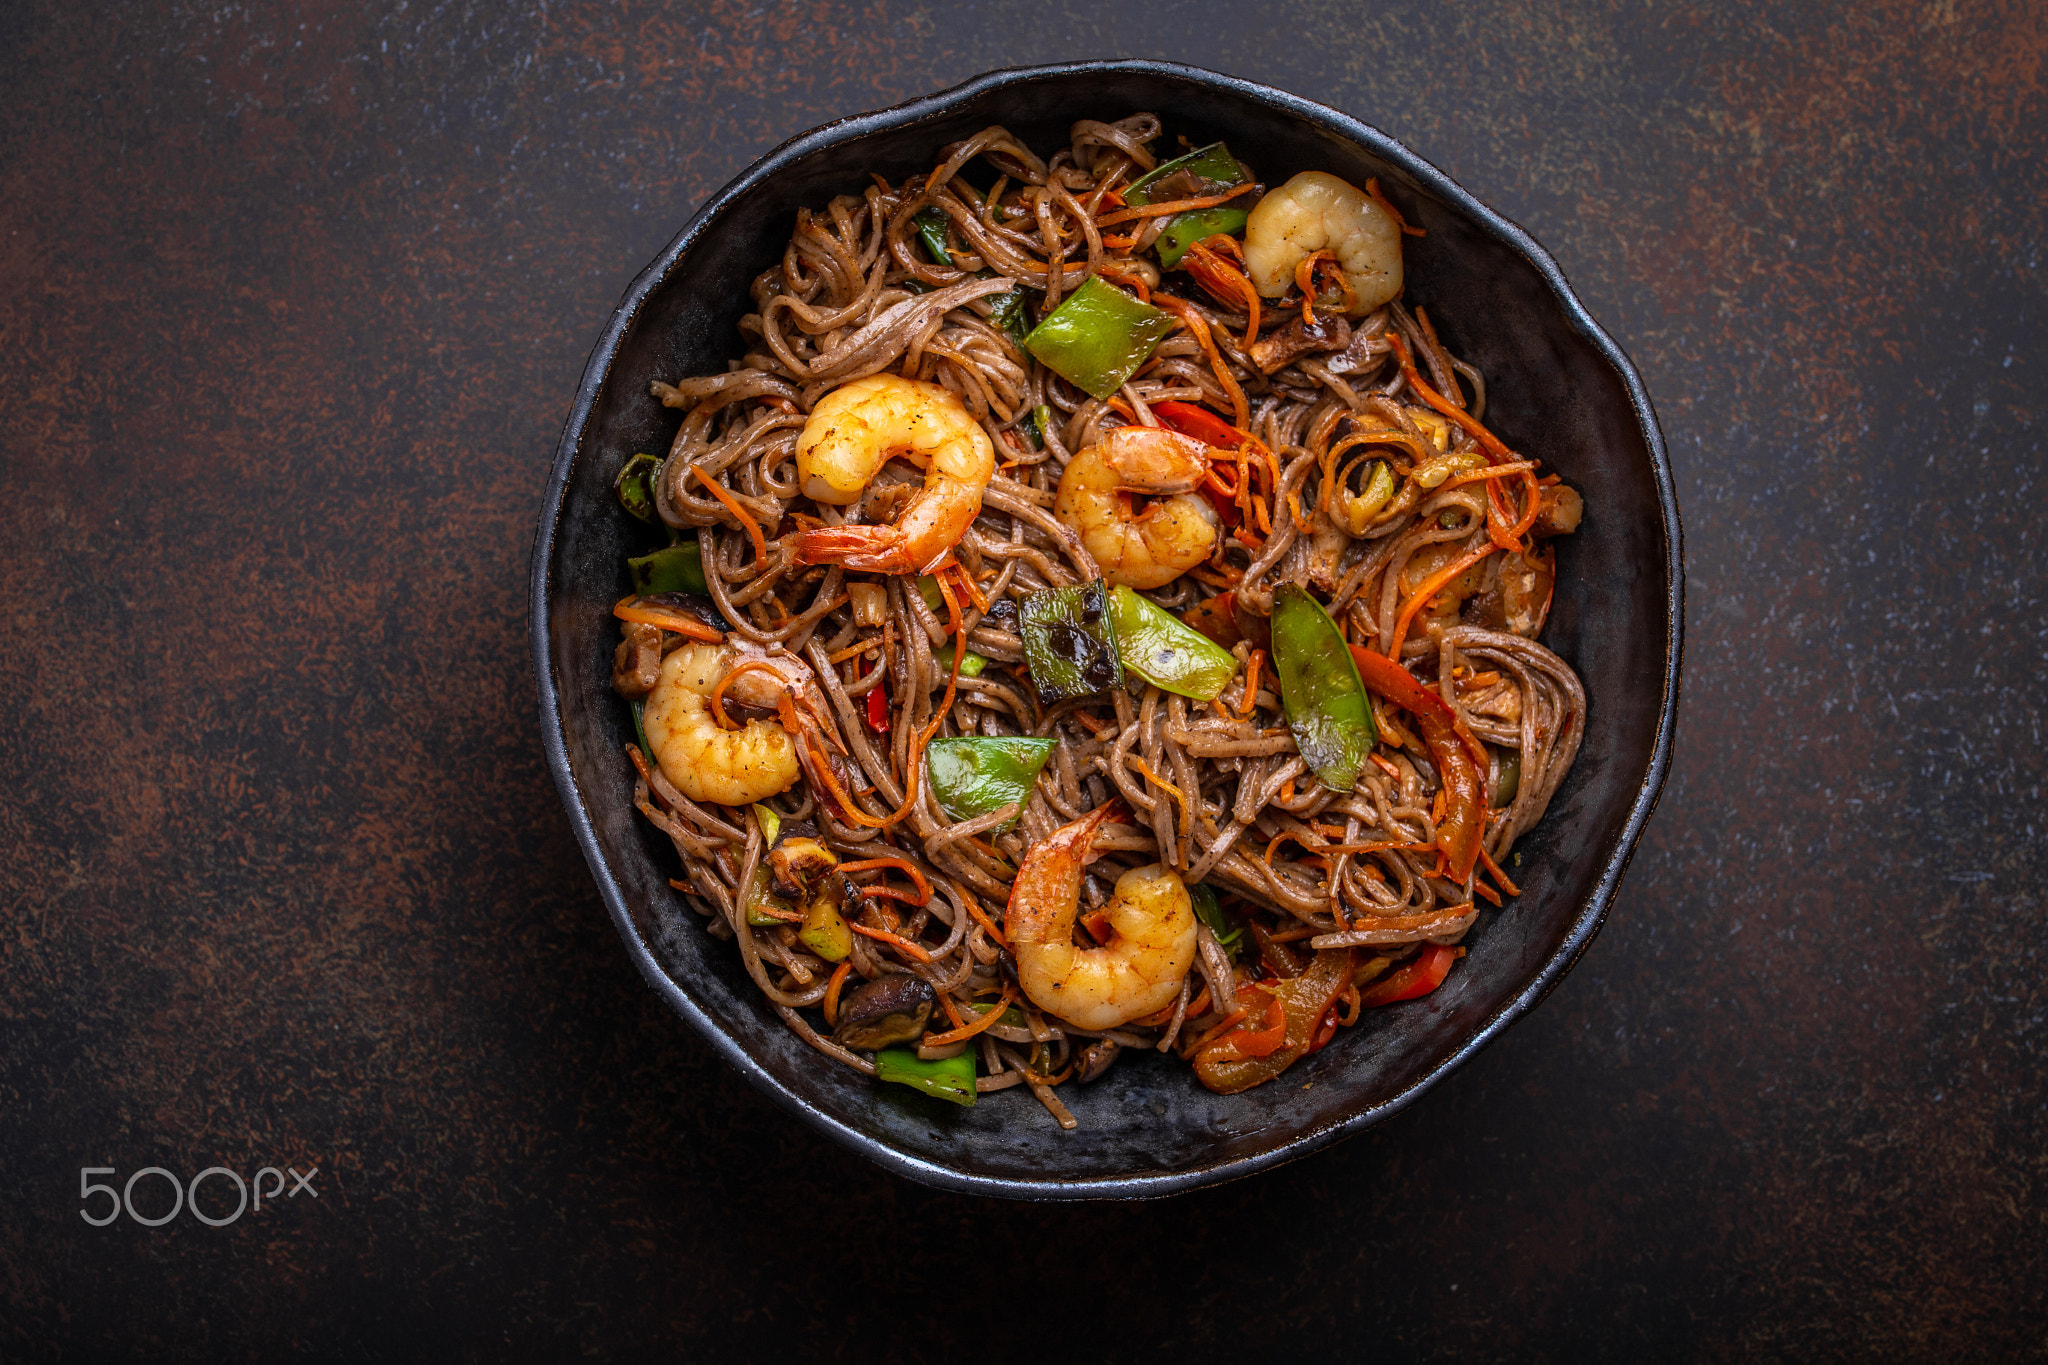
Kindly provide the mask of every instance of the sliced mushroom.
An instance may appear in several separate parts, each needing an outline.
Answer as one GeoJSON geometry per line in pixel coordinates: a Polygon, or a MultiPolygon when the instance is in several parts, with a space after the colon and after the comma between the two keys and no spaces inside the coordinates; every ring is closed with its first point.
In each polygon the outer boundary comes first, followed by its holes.
{"type": "Polygon", "coordinates": [[[1319,315],[1313,327],[1298,315],[1285,325],[1254,342],[1247,353],[1262,372],[1271,375],[1301,355],[1313,352],[1343,351],[1351,345],[1352,330],[1348,322],[1340,316],[1323,317],[1319,315]]]}
{"type": "Polygon", "coordinates": [[[767,859],[774,892],[779,896],[800,902],[809,900],[820,878],[837,867],[839,859],[815,837],[815,831],[807,826],[797,825],[784,830],[767,859]]]}
{"type": "Polygon", "coordinates": [[[864,984],[841,1002],[834,1039],[844,1047],[871,1051],[920,1036],[929,1017],[935,997],[932,987],[921,978],[892,972],[864,984]]]}
{"type": "Polygon", "coordinates": [[[642,698],[649,694],[659,680],[662,658],[661,631],[656,627],[639,623],[627,623],[624,627],[624,637],[615,652],[612,680],[615,691],[621,696],[630,700],[642,698]]]}
{"type": "Polygon", "coordinates": [[[1114,1062],[1122,1047],[1115,1041],[1108,1039],[1099,1039],[1082,1049],[1076,1073],[1076,1079],[1085,1084],[1102,1076],[1114,1062]]]}

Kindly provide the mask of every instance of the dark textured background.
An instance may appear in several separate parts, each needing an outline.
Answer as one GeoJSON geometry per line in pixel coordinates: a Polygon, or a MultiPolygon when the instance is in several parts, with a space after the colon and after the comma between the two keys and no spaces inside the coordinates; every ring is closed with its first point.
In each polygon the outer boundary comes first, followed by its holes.
{"type": "Polygon", "coordinates": [[[2042,952],[2042,338],[2048,26],[2037,3],[1238,6],[560,6],[524,15],[481,4],[71,7],[43,1],[0,9],[0,597],[9,621],[0,677],[0,1356],[483,1358],[626,1349],[1003,1360],[1049,1329],[1063,1355],[1257,1356],[1982,1359],[2048,1355],[2042,952]],[[1642,370],[1666,425],[1688,530],[1688,664],[1675,771],[1606,930],[1547,1005],[1421,1103],[1374,1132],[1274,1173],[1157,1205],[1027,1207],[941,1195],[885,1175],[769,1107],[701,1046],[637,979],[599,905],[540,761],[522,601],[535,507],[586,351],[622,288],[708,192],[789,133],[1007,64],[1095,55],[1166,56],[1257,78],[1347,109],[1397,135],[1541,239],[1642,370]],[[78,1168],[320,1166],[319,1191],[225,1227],[81,1223],[78,1168]]]}

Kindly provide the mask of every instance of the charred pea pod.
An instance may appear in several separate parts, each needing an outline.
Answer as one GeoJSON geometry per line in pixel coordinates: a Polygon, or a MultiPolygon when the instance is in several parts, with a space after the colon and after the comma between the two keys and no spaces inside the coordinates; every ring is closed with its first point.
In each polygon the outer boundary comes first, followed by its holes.
{"type": "Polygon", "coordinates": [[[1100,579],[1088,583],[1044,590],[1025,598],[1020,614],[1024,656],[1034,685],[1043,701],[1050,703],[1105,692],[1124,683],[1114,622],[1108,610],[1108,591],[1100,579]]]}
{"type": "MultiPolygon", "coordinates": [[[[1216,142],[1161,165],[1134,182],[1124,193],[1125,203],[1134,206],[1214,195],[1246,183],[1249,179],[1223,142],[1216,142]],[[1154,187],[1171,177],[1178,183],[1187,183],[1192,192],[1158,193],[1154,187]]],[[[1218,233],[1236,235],[1245,229],[1248,211],[1229,204],[1175,215],[1166,222],[1154,244],[1162,268],[1174,269],[1191,245],[1218,233]]]]}
{"type": "Polygon", "coordinates": [[[672,592],[684,592],[701,595],[708,593],[708,584],[703,571],[699,541],[692,537],[644,556],[628,559],[627,563],[634,591],[641,596],[672,592]]]}
{"type": "Polygon", "coordinates": [[[926,764],[934,798],[946,814],[957,821],[975,818],[1014,803],[1020,806],[1028,800],[1039,774],[1052,753],[1056,741],[1047,737],[985,737],[937,738],[926,747],[926,764]]]}
{"type": "Polygon", "coordinates": [[[972,1107],[976,1103],[975,1074],[975,1054],[971,1049],[949,1058],[928,1061],[921,1059],[910,1048],[890,1047],[874,1053],[877,1079],[909,1086],[931,1096],[966,1107],[972,1107]]]}
{"type": "Polygon", "coordinates": [[[1104,398],[1116,391],[1150,356],[1174,322],[1167,314],[1091,275],[1031,331],[1022,343],[1027,351],[1053,371],[1095,397],[1104,398]]]}
{"type": "Polygon", "coordinates": [[[1377,739],[1369,701],[1350,649],[1326,611],[1307,591],[1295,584],[1283,584],[1274,592],[1270,622],[1272,663],[1280,682],[1284,707],[1299,751],[1320,782],[1333,790],[1350,791],[1377,739]]]}
{"type": "Polygon", "coordinates": [[[1218,696],[1237,671],[1237,658],[1127,586],[1117,586],[1111,594],[1110,614],[1114,623],[1120,660],[1125,670],[1164,690],[1205,702],[1218,696]]]}
{"type": "Polygon", "coordinates": [[[663,462],[658,458],[643,452],[634,454],[622,468],[614,484],[615,497],[623,509],[636,518],[650,524],[660,524],[652,483],[663,462]]]}

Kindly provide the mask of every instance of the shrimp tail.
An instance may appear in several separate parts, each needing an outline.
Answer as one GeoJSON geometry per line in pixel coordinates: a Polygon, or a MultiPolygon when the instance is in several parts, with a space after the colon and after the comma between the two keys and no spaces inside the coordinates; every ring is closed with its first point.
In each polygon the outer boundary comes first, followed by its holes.
{"type": "Polygon", "coordinates": [[[1081,873],[1097,828],[1121,810],[1121,803],[1113,801],[1063,826],[1031,847],[1016,875],[1005,915],[1005,928],[1013,943],[1048,942],[1071,930],[1077,913],[1081,873]]]}
{"type": "Polygon", "coordinates": [[[795,561],[800,565],[840,563],[853,570],[898,574],[916,572],[920,567],[910,561],[900,528],[890,525],[844,525],[808,529],[795,537],[795,561]]]}

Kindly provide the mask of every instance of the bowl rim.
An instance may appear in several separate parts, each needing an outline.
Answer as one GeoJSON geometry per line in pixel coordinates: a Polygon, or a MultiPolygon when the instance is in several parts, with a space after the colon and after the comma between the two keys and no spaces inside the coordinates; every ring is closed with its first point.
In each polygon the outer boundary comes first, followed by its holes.
{"type": "Polygon", "coordinates": [[[1572,291],[1555,259],[1527,232],[1495,211],[1395,138],[1343,111],[1257,82],[1184,64],[1144,59],[1078,61],[998,69],[885,108],[835,119],[790,138],[755,161],[702,203],[658,256],[632,280],[591,351],[557,446],[537,525],[529,581],[530,630],[545,759],[604,904],[646,982],[727,1062],[783,1109],[892,1172],[951,1192],[1029,1200],[1141,1198],[1175,1194],[1249,1175],[1310,1154],[1402,1111],[1543,1001],[1597,935],[1662,789],[1671,763],[1683,649],[1683,566],[1680,515],[1668,456],[1649,394],[1633,364],[1572,291]],[[1667,625],[1659,718],[1653,750],[1614,849],[1564,937],[1525,986],[1504,1002],[1449,1055],[1389,1098],[1263,1151],[1173,1171],[1066,1181],[974,1174],[915,1157],[837,1119],[776,1078],[723,1030],[664,969],[635,925],[621,885],[608,867],[570,761],[560,693],[551,668],[550,573],[569,482],[594,405],[628,331],[651,295],[730,204],[805,156],[868,133],[892,130],[941,116],[984,94],[1051,78],[1125,73],[1164,77],[1266,105],[1342,136],[1396,165],[1536,267],[1570,324],[1620,375],[1651,460],[1664,532],[1667,625]]]}

